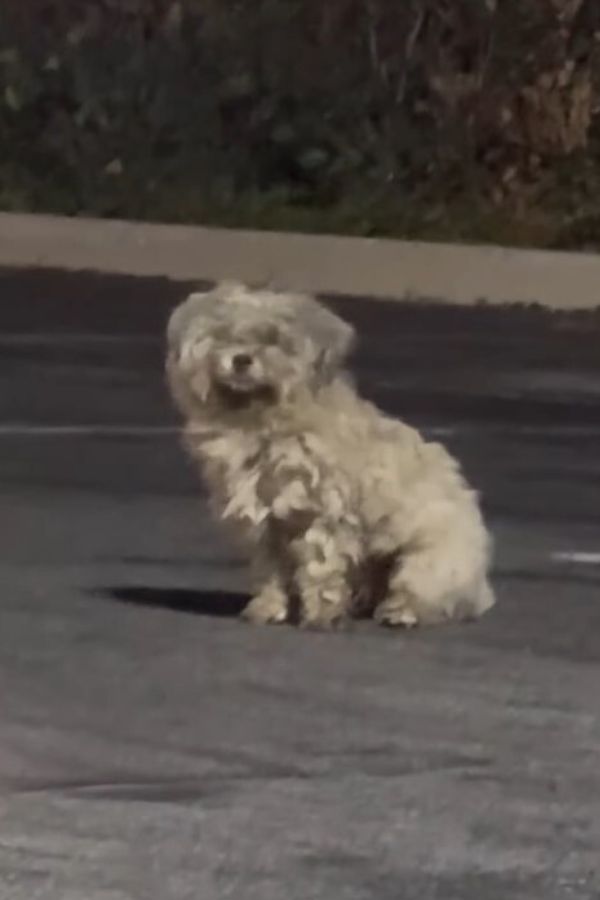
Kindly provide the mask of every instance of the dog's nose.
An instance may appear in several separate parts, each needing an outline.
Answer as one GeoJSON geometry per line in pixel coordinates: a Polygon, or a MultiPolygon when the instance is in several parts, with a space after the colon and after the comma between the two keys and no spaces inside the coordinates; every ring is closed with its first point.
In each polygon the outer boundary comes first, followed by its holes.
{"type": "Polygon", "coordinates": [[[233,356],[232,363],[233,367],[236,372],[242,372],[246,370],[251,366],[252,362],[252,358],[249,354],[243,353],[239,353],[233,356]]]}

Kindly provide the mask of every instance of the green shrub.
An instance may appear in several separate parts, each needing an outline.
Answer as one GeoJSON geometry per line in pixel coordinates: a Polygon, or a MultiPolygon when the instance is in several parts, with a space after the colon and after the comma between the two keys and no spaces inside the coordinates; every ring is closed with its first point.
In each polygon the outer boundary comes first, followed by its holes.
{"type": "Polygon", "coordinates": [[[598,100],[600,13],[595,0],[222,0],[4,0],[0,8],[0,204],[1,208],[242,226],[564,246],[600,245],[598,100]]]}

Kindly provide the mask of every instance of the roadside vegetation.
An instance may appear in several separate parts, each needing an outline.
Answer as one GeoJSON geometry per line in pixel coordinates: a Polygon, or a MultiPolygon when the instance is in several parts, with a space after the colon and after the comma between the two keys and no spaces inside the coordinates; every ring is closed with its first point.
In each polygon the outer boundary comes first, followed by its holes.
{"type": "Polygon", "coordinates": [[[600,2],[596,0],[4,0],[0,6],[0,208],[232,226],[584,249],[600,247],[600,2]]]}

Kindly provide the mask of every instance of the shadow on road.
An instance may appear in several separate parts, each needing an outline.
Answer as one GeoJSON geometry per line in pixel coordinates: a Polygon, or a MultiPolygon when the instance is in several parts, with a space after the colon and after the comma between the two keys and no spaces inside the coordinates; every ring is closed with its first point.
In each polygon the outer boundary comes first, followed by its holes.
{"type": "Polygon", "coordinates": [[[159,608],[211,617],[226,618],[239,616],[250,598],[245,595],[220,591],[201,591],[179,588],[160,588],[144,586],[116,586],[96,590],[94,594],[123,603],[140,606],[159,608]]]}

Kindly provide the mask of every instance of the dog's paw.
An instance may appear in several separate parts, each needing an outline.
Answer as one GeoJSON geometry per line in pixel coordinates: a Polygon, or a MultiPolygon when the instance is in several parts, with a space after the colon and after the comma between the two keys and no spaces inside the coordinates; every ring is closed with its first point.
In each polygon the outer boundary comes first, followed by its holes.
{"type": "Polygon", "coordinates": [[[377,624],[388,627],[411,629],[419,626],[419,618],[413,609],[406,603],[400,603],[396,598],[392,598],[381,603],[375,610],[374,615],[374,619],[377,624]]]}
{"type": "Polygon", "coordinates": [[[252,624],[282,624],[286,622],[288,615],[287,598],[274,591],[266,591],[254,597],[247,605],[242,613],[242,618],[246,621],[252,624]]]}

